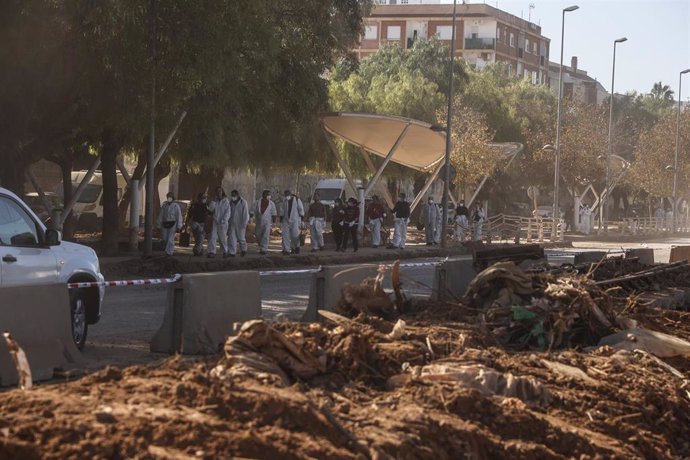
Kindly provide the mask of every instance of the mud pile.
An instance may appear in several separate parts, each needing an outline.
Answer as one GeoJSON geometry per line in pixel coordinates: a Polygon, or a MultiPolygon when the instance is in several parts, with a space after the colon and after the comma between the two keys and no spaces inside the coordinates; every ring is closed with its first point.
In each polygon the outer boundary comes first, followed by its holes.
{"type": "MultiPolygon", "coordinates": [[[[684,338],[690,337],[690,313],[657,309],[607,295],[583,279],[539,280],[530,294],[513,293],[524,302],[517,319],[513,310],[507,324],[524,322],[525,310],[545,319],[544,332],[585,328],[598,333],[623,330],[623,344],[588,347],[594,336],[573,334],[548,348],[537,340],[504,342],[489,312],[500,294],[495,293],[488,308],[467,302],[451,304],[398,305],[393,294],[382,308],[382,298],[363,305],[360,297],[343,295],[344,306],[359,302],[360,310],[347,310],[351,317],[325,311],[323,323],[266,322],[259,320],[243,324],[238,334],[228,340],[221,355],[205,360],[171,358],[155,365],[105,369],[74,382],[0,393],[0,458],[177,458],[388,458],[682,458],[690,456],[690,349],[676,337],[671,345],[662,334],[659,343],[638,332],[646,328],[684,338]],[[374,314],[370,304],[383,309],[387,318],[374,314]],[[548,285],[567,286],[568,296],[548,285]],[[602,317],[587,306],[588,298],[600,311],[602,317]],[[569,329],[553,320],[561,314],[569,329]],[[536,297],[540,309],[529,308],[536,297]],[[620,327],[622,317],[631,330],[620,327]],[[604,319],[611,325],[600,331],[604,319]]],[[[375,279],[354,290],[378,292],[375,279]]],[[[513,281],[519,286],[524,280],[518,272],[513,281]]]]}

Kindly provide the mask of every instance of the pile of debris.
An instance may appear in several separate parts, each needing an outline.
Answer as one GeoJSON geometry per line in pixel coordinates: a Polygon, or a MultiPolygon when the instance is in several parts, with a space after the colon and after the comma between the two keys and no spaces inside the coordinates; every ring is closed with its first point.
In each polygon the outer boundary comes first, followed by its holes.
{"type": "Polygon", "coordinates": [[[397,271],[392,270],[394,293],[382,288],[386,269],[360,285],[344,288],[339,312],[321,312],[322,323],[249,321],[241,326],[236,336],[227,339],[222,356],[201,361],[175,358],[153,365],[122,369],[109,368],[65,385],[42,386],[0,394],[0,451],[14,458],[115,457],[150,458],[214,458],[235,456],[257,458],[574,458],[682,458],[690,456],[690,344],[679,337],[690,338],[690,312],[662,310],[636,304],[634,299],[613,297],[586,276],[525,273],[509,264],[496,265],[476,277],[463,303],[410,305],[401,291],[397,271]]]}

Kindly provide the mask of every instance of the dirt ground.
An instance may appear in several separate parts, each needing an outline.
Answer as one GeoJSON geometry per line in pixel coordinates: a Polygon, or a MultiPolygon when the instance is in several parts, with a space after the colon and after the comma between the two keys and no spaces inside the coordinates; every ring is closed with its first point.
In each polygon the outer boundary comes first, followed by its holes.
{"type": "MultiPolygon", "coordinates": [[[[159,459],[220,458],[444,458],[685,458],[690,456],[690,360],[686,357],[657,357],[650,353],[587,345],[617,329],[621,319],[684,339],[690,339],[690,312],[638,304],[625,292],[616,297],[583,278],[560,280],[533,276],[530,294],[513,285],[513,318],[502,322],[500,308],[502,295],[487,296],[479,285],[475,296],[456,303],[414,303],[383,296],[375,279],[344,292],[339,313],[326,313],[323,323],[266,322],[259,320],[244,324],[238,335],[227,340],[222,354],[201,359],[173,357],[153,364],[120,369],[111,367],[68,383],[40,385],[30,390],[11,390],[0,394],[0,458],[124,458],[159,459]],[[539,334],[552,339],[559,333],[560,341],[548,340],[547,346],[534,339],[533,319],[527,312],[541,316],[539,334]],[[527,323],[529,335],[515,334],[527,323]],[[489,298],[490,309],[475,306],[489,298]]],[[[513,271],[501,289],[529,278],[513,271]]]]}

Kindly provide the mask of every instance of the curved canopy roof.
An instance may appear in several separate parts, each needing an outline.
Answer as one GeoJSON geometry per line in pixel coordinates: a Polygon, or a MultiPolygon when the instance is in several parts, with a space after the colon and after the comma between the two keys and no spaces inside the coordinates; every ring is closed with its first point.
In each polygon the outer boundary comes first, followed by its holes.
{"type": "Polygon", "coordinates": [[[428,172],[444,158],[446,137],[443,128],[439,128],[417,120],[401,117],[359,113],[325,113],[321,118],[324,127],[329,133],[380,157],[386,158],[398,141],[400,141],[390,161],[421,171],[428,172]]]}

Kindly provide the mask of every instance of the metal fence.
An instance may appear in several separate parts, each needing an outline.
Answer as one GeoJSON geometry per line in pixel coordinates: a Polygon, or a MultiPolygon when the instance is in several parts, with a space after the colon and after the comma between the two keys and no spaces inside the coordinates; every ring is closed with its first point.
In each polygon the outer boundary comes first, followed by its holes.
{"type": "Polygon", "coordinates": [[[488,241],[497,240],[507,240],[512,241],[541,242],[548,241],[555,242],[564,240],[564,223],[562,219],[556,219],[549,217],[528,217],[499,214],[489,218],[484,224],[484,232],[488,241]]]}
{"type": "Polygon", "coordinates": [[[618,224],[620,232],[624,235],[634,235],[657,234],[670,233],[674,232],[679,233],[690,233],[690,220],[684,217],[673,219],[658,218],[652,217],[646,218],[626,218],[618,224]]]}

